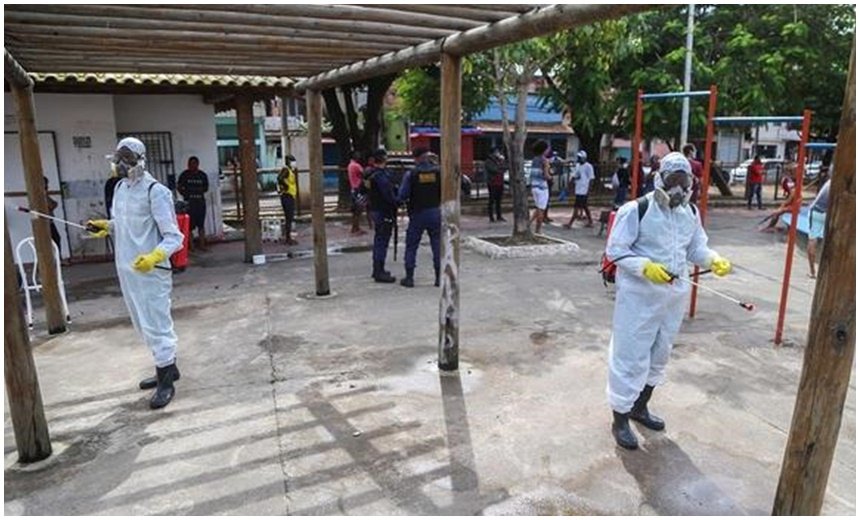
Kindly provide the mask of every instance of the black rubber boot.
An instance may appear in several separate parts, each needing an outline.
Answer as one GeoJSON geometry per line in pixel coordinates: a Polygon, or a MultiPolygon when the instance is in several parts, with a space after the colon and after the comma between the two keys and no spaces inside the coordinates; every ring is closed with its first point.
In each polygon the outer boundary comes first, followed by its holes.
{"type": "Polygon", "coordinates": [[[434,270],[435,272],[435,280],[434,285],[435,287],[439,287],[440,285],[440,277],[439,270],[438,268],[434,270]]]}
{"type": "Polygon", "coordinates": [[[411,288],[414,287],[414,268],[406,268],[406,277],[400,280],[400,285],[411,288]]]}
{"type": "Polygon", "coordinates": [[[647,406],[652,394],[654,386],[646,385],[637,399],[629,415],[630,419],[638,422],[650,430],[661,431],[665,429],[665,422],[660,418],[649,413],[647,406]]]}
{"type": "MultiPolygon", "coordinates": [[[[139,382],[139,389],[144,390],[155,388],[157,385],[157,376],[146,378],[139,382]]],[[[178,381],[180,378],[180,373],[174,362],[173,366],[174,368],[174,374],[173,381],[178,381]]]]}
{"type": "Polygon", "coordinates": [[[164,367],[157,367],[157,387],[150,400],[150,408],[155,409],[163,408],[170,403],[175,394],[175,389],[173,385],[174,380],[173,376],[176,369],[175,363],[164,367]]]}
{"type": "Polygon", "coordinates": [[[630,414],[624,414],[613,411],[613,416],[612,433],[618,446],[630,450],[634,450],[638,448],[638,441],[635,435],[630,428],[628,418],[630,414]]]}
{"type": "Polygon", "coordinates": [[[384,269],[384,263],[380,262],[376,262],[374,265],[374,273],[373,278],[375,282],[382,283],[394,283],[396,280],[396,278],[386,271],[384,269]]]}

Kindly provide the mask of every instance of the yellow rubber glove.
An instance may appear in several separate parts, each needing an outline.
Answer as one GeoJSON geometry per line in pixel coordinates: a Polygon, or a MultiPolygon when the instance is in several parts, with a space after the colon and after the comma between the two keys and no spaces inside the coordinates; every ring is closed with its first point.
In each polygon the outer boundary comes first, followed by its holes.
{"type": "Polygon", "coordinates": [[[732,264],[728,259],[717,256],[711,263],[710,267],[715,275],[722,277],[730,273],[732,269],[732,264]]]}
{"type": "Polygon", "coordinates": [[[87,220],[86,226],[91,236],[99,238],[105,238],[109,233],[109,221],[102,219],[98,219],[96,220],[87,220]]]}
{"type": "Polygon", "coordinates": [[[672,276],[669,273],[664,265],[648,260],[643,269],[643,275],[650,281],[656,284],[668,283],[672,280],[672,276]]]}
{"type": "Polygon", "coordinates": [[[167,254],[162,248],[155,248],[150,253],[138,255],[134,261],[132,267],[139,272],[146,273],[154,269],[156,265],[167,259],[167,254]]]}

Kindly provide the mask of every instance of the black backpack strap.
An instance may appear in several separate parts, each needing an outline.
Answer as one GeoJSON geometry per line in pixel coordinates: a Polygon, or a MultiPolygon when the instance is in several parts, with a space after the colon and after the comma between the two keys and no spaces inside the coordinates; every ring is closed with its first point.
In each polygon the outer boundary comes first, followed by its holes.
{"type": "Polygon", "coordinates": [[[636,199],[638,204],[638,220],[641,221],[646,213],[649,206],[649,201],[647,196],[642,196],[636,199]]]}
{"type": "Polygon", "coordinates": [[[698,210],[695,204],[690,204],[689,206],[691,209],[694,216],[697,216],[698,214],[698,210]]]}

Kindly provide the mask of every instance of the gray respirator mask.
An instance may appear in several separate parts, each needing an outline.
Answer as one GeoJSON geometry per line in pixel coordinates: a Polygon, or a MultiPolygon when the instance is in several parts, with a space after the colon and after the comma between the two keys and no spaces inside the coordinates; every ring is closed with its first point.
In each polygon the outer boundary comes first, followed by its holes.
{"type": "Polygon", "coordinates": [[[688,204],[692,194],[692,177],[685,172],[663,172],[659,173],[661,187],[660,186],[655,189],[655,197],[660,204],[672,208],[688,204]]]}
{"type": "Polygon", "coordinates": [[[122,148],[113,155],[110,159],[113,172],[120,178],[128,178],[132,180],[136,179],[143,175],[145,168],[145,158],[134,153],[126,148],[122,148]]]}

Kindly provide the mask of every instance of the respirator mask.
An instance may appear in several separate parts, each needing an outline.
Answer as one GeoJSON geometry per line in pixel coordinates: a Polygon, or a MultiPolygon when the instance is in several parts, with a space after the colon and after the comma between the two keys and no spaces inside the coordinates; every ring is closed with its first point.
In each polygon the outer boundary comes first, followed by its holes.
{"type": "Polygon", "coordinates": [[[683,155],[677,152],[672,152],[664,157],[660,162],[660,171],[655,177],[655,200],[660,204],[673,209],[679,206],[688,204],[692,194],[693,179],[692,172],[689,162],[683,155]]]}
{"type": "Polygon", "coordinates": [[[114,174],[122,178],[126,178],[134,180],[142,176],[145,170],[145,160],[143,156],[137,154],[128,148],[121,146],[111,158],[111,166],[114,174]]]}

